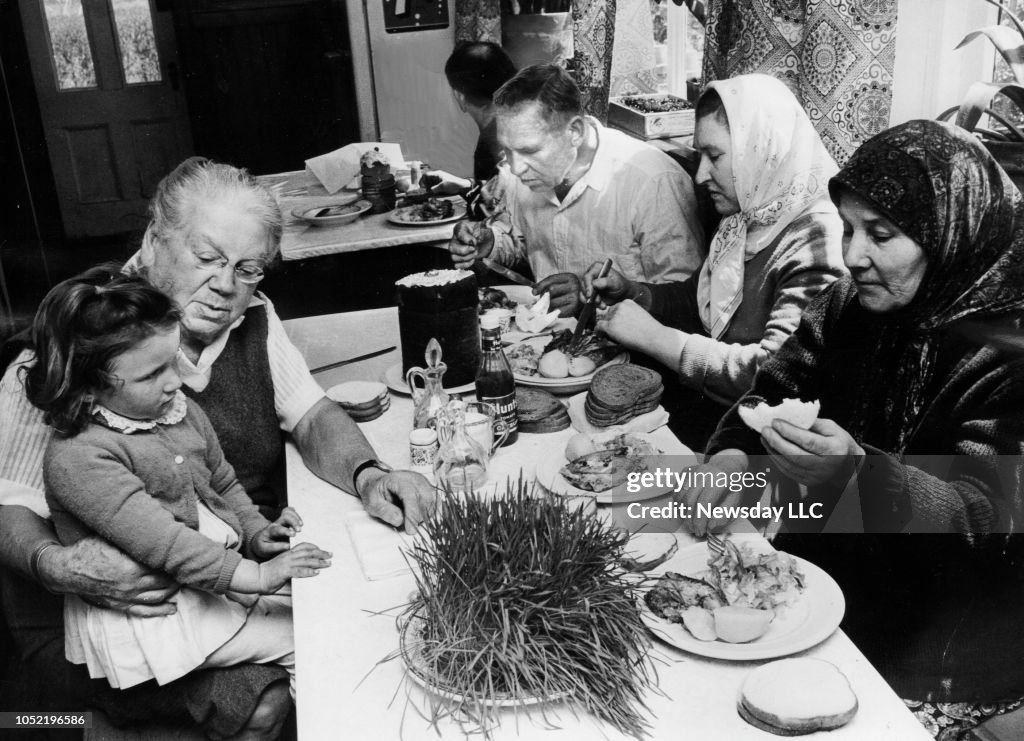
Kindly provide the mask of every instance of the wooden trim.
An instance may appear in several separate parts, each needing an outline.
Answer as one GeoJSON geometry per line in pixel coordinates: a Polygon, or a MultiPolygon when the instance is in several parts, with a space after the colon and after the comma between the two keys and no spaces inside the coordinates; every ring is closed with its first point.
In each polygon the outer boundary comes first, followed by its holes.
{"type": "Polygon", "coordinates": [[[365,1],[350,1],[345,3],[347,16],[359,121],[360,136],[362,141],[378,141],[380,137],[372,64],[369,31],[365,1]]]}

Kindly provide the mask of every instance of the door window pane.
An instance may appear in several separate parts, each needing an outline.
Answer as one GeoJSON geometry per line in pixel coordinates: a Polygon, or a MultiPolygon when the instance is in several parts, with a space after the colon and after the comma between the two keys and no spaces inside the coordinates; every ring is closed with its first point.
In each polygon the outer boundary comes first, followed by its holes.
{"type": "Polygon", "coordinates": [[[44,7],[50,38],[58,90],[97,87],[94,63],[85,23],[81,0],[44,0],[44,7]]]}
{"type": "Polygon", "coordinates": [[[157,53],[150,8],[148,0],[111,0],[118,37],[122,66],[127,84],[157,82],[161,80],[159,57],[157,53]]]}

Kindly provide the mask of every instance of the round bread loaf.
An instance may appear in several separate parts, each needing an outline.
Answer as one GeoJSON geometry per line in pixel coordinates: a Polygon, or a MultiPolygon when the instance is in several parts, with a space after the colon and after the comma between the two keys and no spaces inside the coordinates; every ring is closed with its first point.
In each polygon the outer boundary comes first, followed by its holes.
{"type": "Polygon", "coordinates": [[[430,270],[409,275],[397,281],[399,326],[404,375],[411,367],[425,367],[424,351],[431,338],[436,338],[442,349],[442,360],[448,366],[442,383],[448,388],[474,382],[481,356],[478,311],[479,299],[475,276],[470,270],[430,270]]]}
{"type": "Polygon", "coordinates": [[[738,702],[738,713],[747,721],[759,728],[780,735],[800,735],[838,728],[849,722],[857,712],[858,701],[845,675],[831,663],[814,658],[794,658],[770,662],[751,671],[743,681],[738,702]]]}

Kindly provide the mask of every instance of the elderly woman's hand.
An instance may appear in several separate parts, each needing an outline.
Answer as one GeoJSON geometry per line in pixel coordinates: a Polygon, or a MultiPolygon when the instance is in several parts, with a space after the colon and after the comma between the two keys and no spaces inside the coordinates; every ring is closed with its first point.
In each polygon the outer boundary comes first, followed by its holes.
{"type": "Polygon", "coordinates": [[[598,295],[598,306],[609,307],[627,299],[635,299],[638,293],[635,284],[615,269],[611,269],[606,277],[598,278],[604,263],[599,261],[592,264],[584,273],[582,277],[583,287],[583,294],[589,298],[595,290],[598,295]]]}
{"type": "Polygon", "coordinates": [[[491,253],[494,243],[494,234],[485,222],[471,222],[461,221],[456,224],[454,232],[449,244],[449,248],[455,267],[463,269],[471,269],[478,258],[486,257],[491,253]]]}
{"type": "Polygon", "coordinates": [[[774,420],[771,427],[766,427],[761,433],[761,439],[774,465],[787,476],[798,483],[806,485],[815,485],[833,481],[844,483],[852,476],[856,469],[857,459],[865,455],[865,451],[856,442],[848,432],[832,420],[818,418],[809,430],[802,429],[782,420],[774,420]]]}
{"type": "Polygon", "coordinates": [[[138,617],[150,617],[174,614],[177,610],[175,603],[167,601],[181,588],[170,577],[136,562],[114,546],[98,538],[88,537],[68,547],[51,547],[42,553],[38,566],[43,585],[51,591],[79,595],[88,602],[104,608],[122,611],[138,617]]]}
{"type": "Polygon", "coordinates": [[[370,467],[359,479],[359,496],[367,513],[395,527],[403,527],[407,533],[414,533],[418,525],[433,513],[436,502],[435,489],[422,475],[411,471],[392,471],[386,473],[370,467]]]}
{"type": "Polygon", "coordinates": [[[705,480],[712,483],[691,488],[682,493],[682,503],[689,507],[688,516],[683,519],[683,525],[698,537],[724,528],[732,522],[731,518],[704,517],[704,510],[698,509],[698,505],[703,505],[707,508],[721,506],[741,506],[746,493],[741,490],[735,491],[729,485],[721,486],[716,483],[724,478],[727,480],[731,475],[744,473],[749,465],[749,459],[741,450],[729,449],[715,454],[703,464],[693,469],[695,480],[705,480]]]}

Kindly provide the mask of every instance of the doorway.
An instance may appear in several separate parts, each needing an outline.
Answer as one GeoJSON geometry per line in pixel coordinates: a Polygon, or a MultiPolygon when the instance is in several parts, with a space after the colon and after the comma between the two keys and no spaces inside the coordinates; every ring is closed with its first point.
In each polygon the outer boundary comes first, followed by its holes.
{"type": "Polygon", "coordinates": [[[158,11],[149,0],[25,0],[19,3],[31,70],[40,110],[51,169],[53,173],[65,235],[70,238],[98,236],[139,230],[145,226],[147,202],[160,179],[193,149],[170,11],[158,11]]]}

